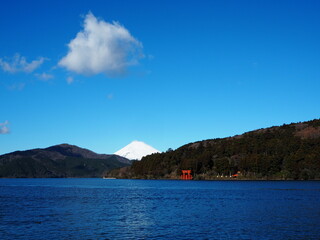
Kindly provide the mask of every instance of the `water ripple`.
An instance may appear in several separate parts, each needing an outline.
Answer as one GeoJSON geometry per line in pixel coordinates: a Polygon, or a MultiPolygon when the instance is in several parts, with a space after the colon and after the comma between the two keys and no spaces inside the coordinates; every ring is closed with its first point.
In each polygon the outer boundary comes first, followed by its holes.
{"type": "Polygon", "coordinates": [[[249,182],[171,181],[127,180],[79,179],[0,179],[0,239],[122,239],[256,239],[320,239],[320,231],[318,227],[320,220],[319,190],[320,182],[249,182]]]}

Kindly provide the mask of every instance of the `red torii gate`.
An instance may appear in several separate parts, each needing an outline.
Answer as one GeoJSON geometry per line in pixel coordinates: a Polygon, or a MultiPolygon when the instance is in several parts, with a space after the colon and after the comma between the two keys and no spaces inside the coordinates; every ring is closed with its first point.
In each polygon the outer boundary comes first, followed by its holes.
{"type": "Polygon", "coordinates": [[[192,180],[191,170],[182,170],[182,175],[180,177],[181,180],[192,180]]]}

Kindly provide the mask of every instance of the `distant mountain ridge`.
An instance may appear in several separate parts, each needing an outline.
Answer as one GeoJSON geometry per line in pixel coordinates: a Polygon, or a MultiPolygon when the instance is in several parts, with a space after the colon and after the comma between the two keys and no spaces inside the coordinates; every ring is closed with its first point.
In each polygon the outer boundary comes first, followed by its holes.
{"type": "Polygon", "coordinates": [[[131,163],[128,159],[114,154],[98,154],[90,150],[78,147],[74,145],[64,144],[59,144],[61,145],[57,145],[44,149],[46,150],[54,152],[59,152],[64,156],[76,156],[84,158],[93,159],[107,159],[111,157],[111,156],[115,157],[118,161],[129,164],[131,163]]]}
{"type": "Polygon", "coordinates": [[[98,154],[86,149],[78,147],[74,145],[65,144],[61,144],[42,149],[34,149],[23,151],[17,151],[0,156],[0,177],[101,177],[105,171],[109,171],[115,168],[130,166],[131,161],[123,157],[112,154],[98,154]]]}

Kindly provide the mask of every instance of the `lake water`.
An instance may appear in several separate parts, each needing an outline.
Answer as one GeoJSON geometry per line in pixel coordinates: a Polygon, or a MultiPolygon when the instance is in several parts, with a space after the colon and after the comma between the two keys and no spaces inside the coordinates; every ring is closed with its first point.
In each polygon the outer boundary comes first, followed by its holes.
{"type": "Polygon", "coordinates": [[[212,181],[130,180],[80,179],[0,179],[0,239],[133,239],[273,239],[320,239],[320,182],[314,181],[212,181]]]}

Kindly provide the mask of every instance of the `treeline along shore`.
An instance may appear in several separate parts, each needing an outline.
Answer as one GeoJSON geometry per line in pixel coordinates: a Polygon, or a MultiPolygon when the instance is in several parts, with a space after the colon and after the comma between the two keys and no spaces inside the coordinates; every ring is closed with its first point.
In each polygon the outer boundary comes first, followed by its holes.
{"type": "Polygon", "coordinates": [[[120,178],[155,179],[180,179],[181,170],[187,169],[192,171],[193,179],[198,180],[225,180],[229,179],[250,180],[320,180],[320,120],[316,119],[311,121],[287,124],[253,131],[232,137],[206,140],[187,144],[175,150],[170,149],[163,153],[154,154],[146,156],[140,161],[134,161],[131,166],[113,170],[107,173],[106,176],[120,178]]]}

